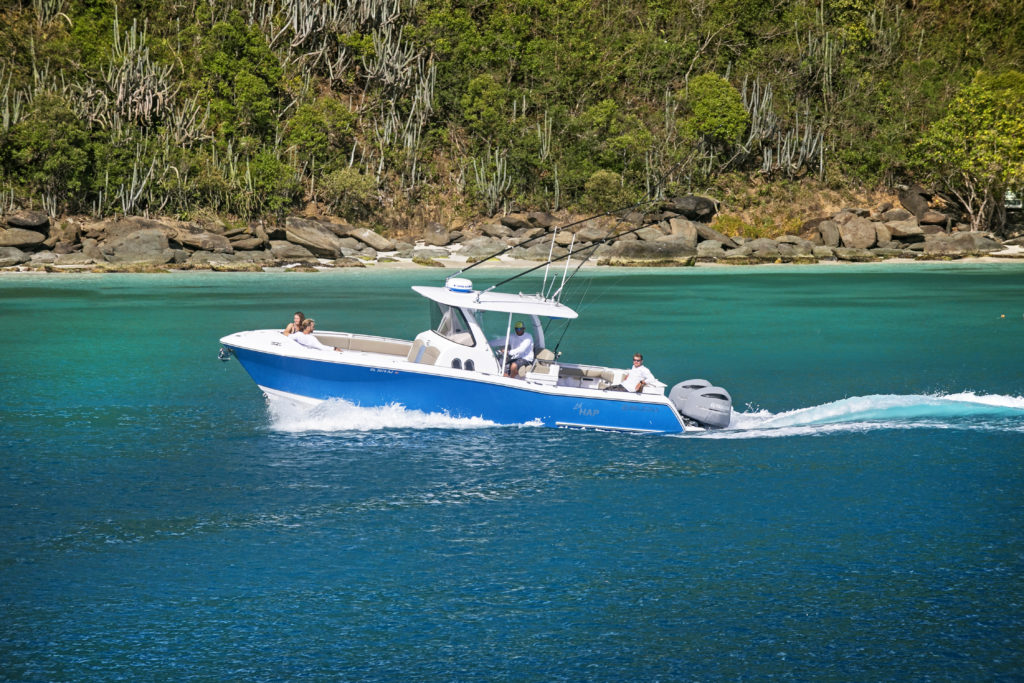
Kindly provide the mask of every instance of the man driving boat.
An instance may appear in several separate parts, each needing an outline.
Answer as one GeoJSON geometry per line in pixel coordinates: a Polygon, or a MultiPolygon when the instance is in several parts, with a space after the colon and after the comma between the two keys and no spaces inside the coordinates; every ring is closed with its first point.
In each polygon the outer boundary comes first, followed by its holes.
{"type": "MultiPolygon", "coordinates": [[[[510,377],[516,377],[520,366],[533,362],[534,358],[534,343],[532,335],[526,331],[523,321],[517,321],[514,325],[514,334],[508,338],[508,352],[505,376],[510,377]]],[[[506,337],[498,337],[487,342],[492,346],[504,349],[506,342],[506,337]]]]}

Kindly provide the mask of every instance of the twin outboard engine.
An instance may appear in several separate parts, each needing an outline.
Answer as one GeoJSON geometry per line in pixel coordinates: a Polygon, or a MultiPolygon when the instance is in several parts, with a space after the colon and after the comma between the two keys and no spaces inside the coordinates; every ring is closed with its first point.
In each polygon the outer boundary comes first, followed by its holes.
{"type": "Polygon", "coordinates": [[[669,399],[682,416],[690,419],[707,428],[723,428],[728,426],[731,418],[732,402],[730,394],[724,388],[712,386],[708,381],[701,379],[693,379],[676,384],[669,393],[669,399]]]}

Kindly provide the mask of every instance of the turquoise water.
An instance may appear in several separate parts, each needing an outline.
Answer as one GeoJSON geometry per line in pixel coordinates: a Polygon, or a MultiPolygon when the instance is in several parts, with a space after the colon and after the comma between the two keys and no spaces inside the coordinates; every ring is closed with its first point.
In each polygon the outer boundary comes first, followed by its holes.
{"type": "MultiPolygon", "coordinates": [[[[564,300],[582,312],[562,341],[563,358],[625,366],[636,350],[663,382],[704,376],[732,391],[737,412],[729,431],[656,437],[497,426],[393,409],[365,410],[338,403],[307,411],[267,403],[236,361],[217,361],[218,338],[231,331],[284,325],[299,307],[321,327],[410,337],[427,323],[426,306],[407,287],[441,280],[436,271],[243,274],[0,276],[0,615],[0,678],[20,680],[686,680],[760,678],[835,680],[1020,680],[1024,660],[1024,266],[942,265],[604,271],[582,275],[564,300]]],[[[480,284],[499,277],[479,268],[469,273],[480,284]]]]}

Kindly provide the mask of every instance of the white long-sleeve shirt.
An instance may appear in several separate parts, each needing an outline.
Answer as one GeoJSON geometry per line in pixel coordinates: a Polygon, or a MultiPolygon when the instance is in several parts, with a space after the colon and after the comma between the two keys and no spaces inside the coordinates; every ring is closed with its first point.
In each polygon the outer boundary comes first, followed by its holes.
{"type": "MultiPolygon", "coordinates": [[[[525,332],[521,335],[517,334],[513,331],[508,340],[508,358],[515,360],[523,360],[532,361],[534,357],[534,344],[533,339],[529,332],[525,332]]],[[[498,348],[503,349],[505,344],[505,337],[499,337],[489,341],[490,345],[498,348]]]]}

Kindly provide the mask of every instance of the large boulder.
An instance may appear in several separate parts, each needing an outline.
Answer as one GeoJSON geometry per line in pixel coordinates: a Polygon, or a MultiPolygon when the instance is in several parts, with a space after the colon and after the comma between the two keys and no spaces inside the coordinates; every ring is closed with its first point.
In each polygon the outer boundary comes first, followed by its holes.
{"type": "Polygon", "coordinates": [[[240,251],[246,251],[262,249],[268,245],[269,238],[265,229],[261,221],[254,221],[245,228],[229,236],[228,235],[233,250],[240,251]]]}
{"type": "Polygon", "coordinates": [[[21,228],[10,228],[5,230],[0,230],[0,247],[34,247],[37,245],[41,245],[46,241],[46,236],[39,232],[34,231],[21,228]]]}
{"type": "Polygon", "coordinates": [[[666,233],[659,228],[654,226],[646,226],[635,231],[636,236],[641,240],[648,241],[653,241],[658,240],[665,236],[666,233]]]}
{"type": "Polygon", "coordinates": [[[106,258],[96,259],[89,255],[82,252],[74,252],[67,254],[61,254],[57,255],[53,265],[58,266],[75,266],[94,265],[98,263],[106,263],[106,258]]]}
{"type": "Polygon", "coordinates": [[[780,255],[778,244],[775,240],[767,238],[756,238],[758,239],[749,240],[730,252],[730,255],[737,257],[744,256],[749,256],[758,259],[769,260],[778,259],[780,255]]]}
{"type": "Polygon", "coordinates": [[[875,245],[877,238],[877,234],[873,223],[869,219],[854,215],[839,225],[840,238],[844,246],[853,249],[867,249],[875,245]]]}
{"type": "Polygon", "coordinates": [[[255,236],[250,236],[245,238],[237,240],[232,240],[230,243],[233,251],[248,251],[261,249],[267,245],[268,239],[255,236]]]}
{"type": "Polygon", "coordinates": [[[661,204],[661,209],[682,215],[688,219],[708,223],[717,211],[717,203],[709,198],[692,195],[673,198],[661,204]]]}
{"type": "Polygon", "coordinates": [[[568,230],[561,230],[556,234],[554,235],[555,243],[560,246],[567,247],[574,245],[578,247],[581,241],[574,233],[568,230]]]}
{"type": "Polygon", "coordinates": [[[37,265],[50,265],[56,263],[57,255],[51,251],[43,250],[32,254],[29,263],[34,266],[37,265]]]}
{"type": "Polygon", "coordinates": [[[821,239],[822,245],[827,247],[834,248],[840,246],[841,237],[838,224],[832,219],[823,221],[818,224],[817,229],[821,239]]]}
{"type": "Polygon", "coordinates": [[[885,222],[900,221],[905,221],[914,217],[911,212],[903,208],[895,208],[882,212],[881,211],[880,219],[885,222]]]}
{"type": "Polygon", "coordinates": [[[717,259],[723,257],[725,252],[722,243],[716,240],[705,240],[698,243],[696,248],[698,258],[706,258],[717,259]]]}
{"type": "Polygon", "coordinates": [[[40,232],[46,232],[50,225],[50,219],[46,213],[38,211],[19,211],[5,217],[7,224],[12,227],[33,230],[40,232]]]}
{"type": "Polygon", "coordinates": [[[873,223],[876,234],[876,245],[880,246],[886,246],[892,241],[892,235],[885,223],[879,222],[873,223]]]}
{"type": "Polygon", "coordinates": [[[919,223],[923,224],[938,225],[945,226],[949,220],[948,215],[933,209],[927,209],[922,215],[918,217],[919,223]]]}
{"type": "Polygon", "coordinates": [[[991,238],[990,234],[981,232],[963,232],[950,235],[944,233],[929,235],[926,239],[924,246],[924,253],[932,255],[944,255],[959,256],[991,252],[1000,250],[1002,246],[999,242],[991,238]]]}
{"type": "MultiPolygon", "coordinates": [[[[480,236],[464,242],[458,253],[468,259],[477,260],[492,256],[506,248],[506,244],[502,240],[492,237],[480,236]]],[[[544,240],[542,244],[535,244],[536,247],[542,247],[545,251],[550,247],[550,242],[544,240]]]]}
{"type": "Polygon", "coordinates": [[[78,223],[72,220],[63,220],[50,228],[49,236],[43,243],[52,249],[57,243],[64,243],[70,245],[79,241],[80,237],[80,227],[78,223]]]}
{"type": "Polygon", "coordinates": [[[696,249],[682,242],[671,240],[636,240],[616,242],[607,253],[607,258],[611,265],[642,261],[679,261],[688,259],[696,256],[696,249]]]}
{"type": "Polygon", "coordinates": [[[545,241],[544,243],[535,243],[526,248],[520,247],[513,248],[509,253],[512,258],[533,261],[547,261],[549,254],[553,258],[558,258],[568,254],[568,250],[557,245],[550,251],[551,247],[550,242],[545,241]]]}
{"type": "Polygon", "coordinates": [[[834,251],[836,257],[840,260],[854,262],[870,262],[878,259],[872,252],[865,248],[837,247],[834,251]]]}
{"type": "Polygon", "coordinates": [[[411,258],[416,259],[428,260],[437,259],[447,259],[450,255],[447,249],[432,247],[430,248],[417,248],[412,250],[411,258]]]}
{"type": "Polygon", "coordinates": [[[691,248],[696,248],[699,237],[698,223],[693,222],[687,219],[675,218],[671,218],[668,222],[670,230],[670,237],[686,242],[691,248]]]}
{"type": "Polygon", "coordinates": [[[885,225],[893,239],[918,238],[922,238],[924,234],[922,229],[915,218],[912,217],[905,220],[891,221],[887,221],[885,225]]]}
{"type": "Polygon", "coordinates": [[[5,246],[0,248],[0,267],[7,267],[19,265],[30,260],[30,256],[16,247],[5,246]]]}
{"type": "Polygon", "coordinates": [[[527,220],[532,225],[544,229],[550,228],[554,223],[554,218],[550,213],[544,212],[530,212],[527,216],[527,220]]]}
{"type": "Polygon", "coordinates": [[[520,245],[534,238],[539,237],[548,233],[548,231],[542,228],[535,227],[533,228],[522,228],[513,232],[511,236],[507,241],[511,244],[515,244],[520,245]]]}
{"type": "Polygon", "coordinates": [[[779,244],[780,254],[784,256],[789,256],[808,257],[813,255],[813,249],[815,244],[811,241],[801,237],[793,235],[784,235],[776,240],[779,244]],[[783,246],[790,247],[784,251],[783,246]]]}
{"type": "Polygon", "coordinates": [[[579,239],[586,242],[599,242],[609,237],[611,233],[611,228],[601,225],[596,221],[586,221],[575,231],[579,239]]]}
{"type": "Polygon", "coordinates": [[[512,230],[519,230],[524,228],[539,227],[530,222],[528,214],[517,213],[504,216],[499,220],[501,224],[512,230]]]}
{"type": "Polygon", "coordinates": [[[169,241],[190,249],[229,254],[233,252],[233,245],[226,236],[206,231],[195,225],[181,225],[170,227],[167,231],[167,236],[169,241]]]}
{"type": "Polygon", "coordinates": [[[107,261],[116,264],[151,265],[162,265],[174,260],[175,252],[170,248],[164,227],[152,227],[134,231],[121,237],[105,241],[100,248],[107,261]]]}
{"type": "Polygon", "coordinates": [[[93,238],[108,243],[118,242],[130,234],[142,230],[160,230],[166,233],[170,232],[173,226],[167,223],[151,219],[135,216],[127,216],[122,218],[106,220],[96,223],[85,223],[82,232],[84,237],[93,238]]]}
{"type": "Polygon", "coordinates": [[[270,240],[269,244],[271,254],[276,261],[301,262],[316,262],[316,257],[312,252],[304,247],[298,244],[283,240],[270,240]]]}
{"type": "Polygon", "coordinates": [[[287,217],[285,227],[285,234],[287,241],[302,246],[310,252],[315,255],[327,258],[338,258],[341,254],[341,238],[321,222],[297,217],[287,217]]]}
{"type": "Polygon", "coordinates": [[[929,210],[929,199],[931,195],[927,192],[918,184],[914,184],[899,191],[898,196],[900,202],[905,209],[919,219],[929,210]]]}
{"type": "Polygon", "coordinates": [[[195,269],[202,269],[211,268],[215,266],[228,266],[240,263],[252,263],[252,260],[242,255],[222,252],[204,251],[194,251],[187,259],[184,264],[186,268],[195,269]]]}
{"type": "Polygon", "coordinates": [[[693,224],[696,228],[700,240],[712,240],[720,242],[727,248],[734,248],[739,245],[733,239],[704,223],[697,222],[693,224]]]}
{"type": "Polygon", "coordinates": [[[89,238],[84,238],[81,243],[81,254],[96,263],[101,263],[106,262],[107,259],[102,250],[100,245],[97,240],[89,238]]]}
{"type": "Polygon", "coordinates": [[[378,251],[384,251],[386,252],[394,250],[394,242],[391,240],[373,231],[366,228],[351,228],[348,232],[348,236],[355,238],[364,244],[378,251]]]}
{"type": "Polygon", "coordinates": [[[502,239],[508,237],[512,234],[513,230],[507,226],[500,223],[489,223],[484,225],[480,228],[484,235],[491,237],[502,239]]]}
{"type": "Polygon", "coordinates": [[[451,237],[448,229],[438,222],[430,222],[427,225],[423,235],[423,239],[426,244],[438,247],[443,247],[448,245],[451,241],[451,237]]]}

